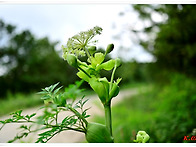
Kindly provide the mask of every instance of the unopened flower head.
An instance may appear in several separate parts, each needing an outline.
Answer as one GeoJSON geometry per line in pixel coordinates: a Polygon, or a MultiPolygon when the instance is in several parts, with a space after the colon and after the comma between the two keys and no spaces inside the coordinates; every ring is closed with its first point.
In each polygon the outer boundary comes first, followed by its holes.
{"type": "Polygon", "coordinates": [[[97,26],[94,27],[94,28],[84,32],[80,32],[80,33],[76,35],[71,38],[69,38],[67,43],[66,47],[62,46],[63,50],[63,58],[66,60],[68,54],[75,54],[77,56],[85,56],[86,54],[86,52],[87,48],[91,45],[89,44],[94,44],[98,41],[96,40],[92,40],[94,36],[99,35],[101,34],[102,30],[102,28],[97,26]]]}

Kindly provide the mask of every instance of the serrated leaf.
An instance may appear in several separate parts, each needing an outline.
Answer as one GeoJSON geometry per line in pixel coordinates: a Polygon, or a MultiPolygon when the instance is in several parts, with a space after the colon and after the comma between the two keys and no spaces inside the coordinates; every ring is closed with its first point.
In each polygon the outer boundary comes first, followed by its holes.
{"type": "Polygon", "coordinates": [[[28,127],[25,125],[21,125],[20,128],[22,128],[26,130],[28,130],[28,127]]]}
{"type": "Polygon", "coordinates": [[[68,122],[69,117],[68,116],[64,118],[62,122],[63,125],[67,120],[68,122]]]}
{"type": "Polygon", "coordinates": [[[0,123],[5,124],[5,121],[0,121],[0,123]]]}
{"type": "Polygon", "coordinates": [[[45,95],[41,97],[42,100],[46,100],[51,98],[51,96],[47,95],[45,95]]]}
{"type": "Polygon", "coordinates": [[[89,99],[86,99],[86,100],[82,102],[81,106],[83,107],[84,105],[89,99]]]}
{"type": "Polygon", "coordinates": [[[62,87],[57,88],[53,93],[54,95],[64,86],[60,86],[62,87]]]}
{"type": "Polygon", "coordinates": [[[40,92],[36,93],[38,94],[48,94],[48,92],[46,91],[42,91],[40,92]]]}
{"type": "Polygon", "coordinates": [[[28,119],[30,119],[30,116],[28,115],[24,116],[28,119]]]}
{"type": "Polygon", "coordinates": [[[90,115],[85,115],[84,118],[86,118],[90,117],[90,115]]]}
{"type": "Polygon", "coordinates": [[[59,82],[53,85],[51,85],[50,92],[52,92],[59,83],[59,82]]]}
{"type": "Polygon", "coordinates": [[[36,114],[37,113],[34,113],[30,115],[30,118],[34,117],[36,114]]]}
{"type": "Polygon", "coordinates": [[[18,110],[18,112],[17,110],[15,114],[19,115],[20,116],[23,110],[18,110]]]}

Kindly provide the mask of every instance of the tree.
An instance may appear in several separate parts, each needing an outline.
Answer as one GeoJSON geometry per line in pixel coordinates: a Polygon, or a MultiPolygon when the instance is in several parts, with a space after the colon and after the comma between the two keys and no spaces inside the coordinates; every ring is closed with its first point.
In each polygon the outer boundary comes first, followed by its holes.
{"type": "Polygon", "coordinates": [[[192,76],[196,76],[196,70],[195,66],[196,60],[196,41],[194,36],[196,36],[196,30],[195,26],[196,20],[195,16],[196,10],[196,5],[181,5],[133,5],[133,7],[139,14],[141,21],[149,21],[150,26],[146,26],[143,30],[132,30],[132,32],[139,33],[143,33],[147,35],[150,39],[145,40],[140,38],[139,41],[142,46],[156,58],[156,62],[153,65],[154,70],[159,71],[160,75],[165,72],[177,72],[192,76]],[[158,22],[153,17],[154,14],[158,14],[162,17],[162,21],[158,22]]]}
{"type": "Polygon", "coordinates": [[[59,81],[66,85],[73,83],[77,78],[73,76],[76,71],[65,64],[62,58],[60,58],[59,54],[55,49],[57,42],[50,42],[47,37],[38,39],[28,30],[20,31],[22,32],[17,33],[15,26],[9,24],[5,24],[1,19],[0,24],[0,34],[1,32],[0,39],[1,42],[0,47],[0,61],[1,69],[4,69],[4,74],[0,78],[0,90],[1,88],[0,96],[5,95],[8,90],[12,92],[28,92],[36,90],[39,90],[44,87],[55,83],[59,81]]]}

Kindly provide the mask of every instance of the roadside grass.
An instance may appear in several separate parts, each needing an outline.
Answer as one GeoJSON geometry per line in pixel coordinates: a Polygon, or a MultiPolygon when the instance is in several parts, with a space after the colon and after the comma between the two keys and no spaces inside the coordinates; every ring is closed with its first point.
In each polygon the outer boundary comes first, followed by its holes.
{"type": "MultiPolygon", "coordinates": [[[[153,100],[152,99],[151,93],[152,86],[150,86],[151,88],[147,88],[147,87],[142,90],[140,90],[139,94],[130,97],[120,102],[116,105],[112,107],[113,133],[114,138],[116,143],[132,143],[135,138],[136,133],[141,130],[145,130],[148,134],[148,126],[153,123],[154,118],[156,114],[154,113],[154,109],[152,108],[150,104],[153,100]]],[[[98,116],[94,116],[93,121],[98,122],[104,124],[104,116],[100,116],[96,115],[98,116]]]]}
{"type": "MultiPolygon", "coordinates": [[[[39,99],[41,98],[41,95],[40,95],[35,92],[27,94],[19,93],[14,94],[8,93],[5,99],[0,100],[0,116],[2,116],[10,113],[20,109],[24,109],[34,107],[41,105],[43,105],[43,100],[39,99]]],[[[122,89],[125,89],[132,88],[144,85],[143,83],[133,83],[135,84],[130,84],[124,85],[123,84],[122,89]]],[[[87,96],[95,94],[94,91],[90,90],[85,90],[84,93],[85,96],[87,96]]]]}
{"type": "MultiPolygon", "coordinates": [[[[135,138],[137,132],[141,130],[145,131],[149,134],[151,143],[184,143],[182,142],[191,143],[195,143],[194,137],[191,140],[191,136],[195,136],[196,134],[194,130],[196,129],[195,123],[196,117],[196,111],[195,107],[196,101],[196,86],[195,84],[196,80],[182,75],[172,75],[170,82],[165,85],[160,85],[154,84],[149,88],[142,90],[136,95],[127,98],[120,102],[116,105],[112,107],[113,131],[113,135],[116,142],[121,142],[125,143],[132,142],[135,138]],[[186,136],[190,136],[187,140],[183,138],[186,136]]],[[[104,118],[100,116],[95,116],[93,121],[104,123],[104,118]]]]}
{"type": "Polygon", "coordinates": [[[17,110],[22,109],[33,107],[43,104],[43,102],[40,98],[40,95],[36,94],[37,93],[25,94],[21,93],[13,94],[9,93],[6,98],[7,99],[0,100],[0,116],[8,114],[17,110]]]}

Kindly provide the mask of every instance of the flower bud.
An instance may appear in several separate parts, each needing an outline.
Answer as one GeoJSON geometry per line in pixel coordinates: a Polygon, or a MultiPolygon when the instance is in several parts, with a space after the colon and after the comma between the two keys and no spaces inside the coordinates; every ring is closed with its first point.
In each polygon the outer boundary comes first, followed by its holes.
{"type": "Polygon", "coordinates": [[[138,131],[137,135],[136,136],[136,140],[134,140],[135,142],[142,143],[146,143],[150,138],[150,136],[144,131],[138,131]]]}
{"type": "Polygon", "coordinates": [[[104,125],[97,123],[88,123],[87,128],[86,135],[85,133],[86,140],[90,143],[113,143],[113,139],[110,134],[108,130],[105,125],[104,125]]]}
{"type": "Polygon", "coordinates": [[[78,67],[77,60],[76,56],[73,54],[68,54],[66,59],[67,59],[68,64],[72,66],[77,68],[78,67]]]}
{"type": "Polygon", "coordinates": [[[111,52],[114,48],[114,44],[109,44],[106,49],[106,53],[104,54],[107,54],[111,52]]]}
{"type": "Polygon", "coordinates": [[[120,65],[122,64],[120,59],[118,57],[117,59],[116,57],[115,62],[116,67],[122,66],[120,65]]]}
{"type": "Polygon", "coordinates": [[[90,46],[88,49],[88,50],[92,56],[94,54],[96,50],[96,46],[90,46]]]}

